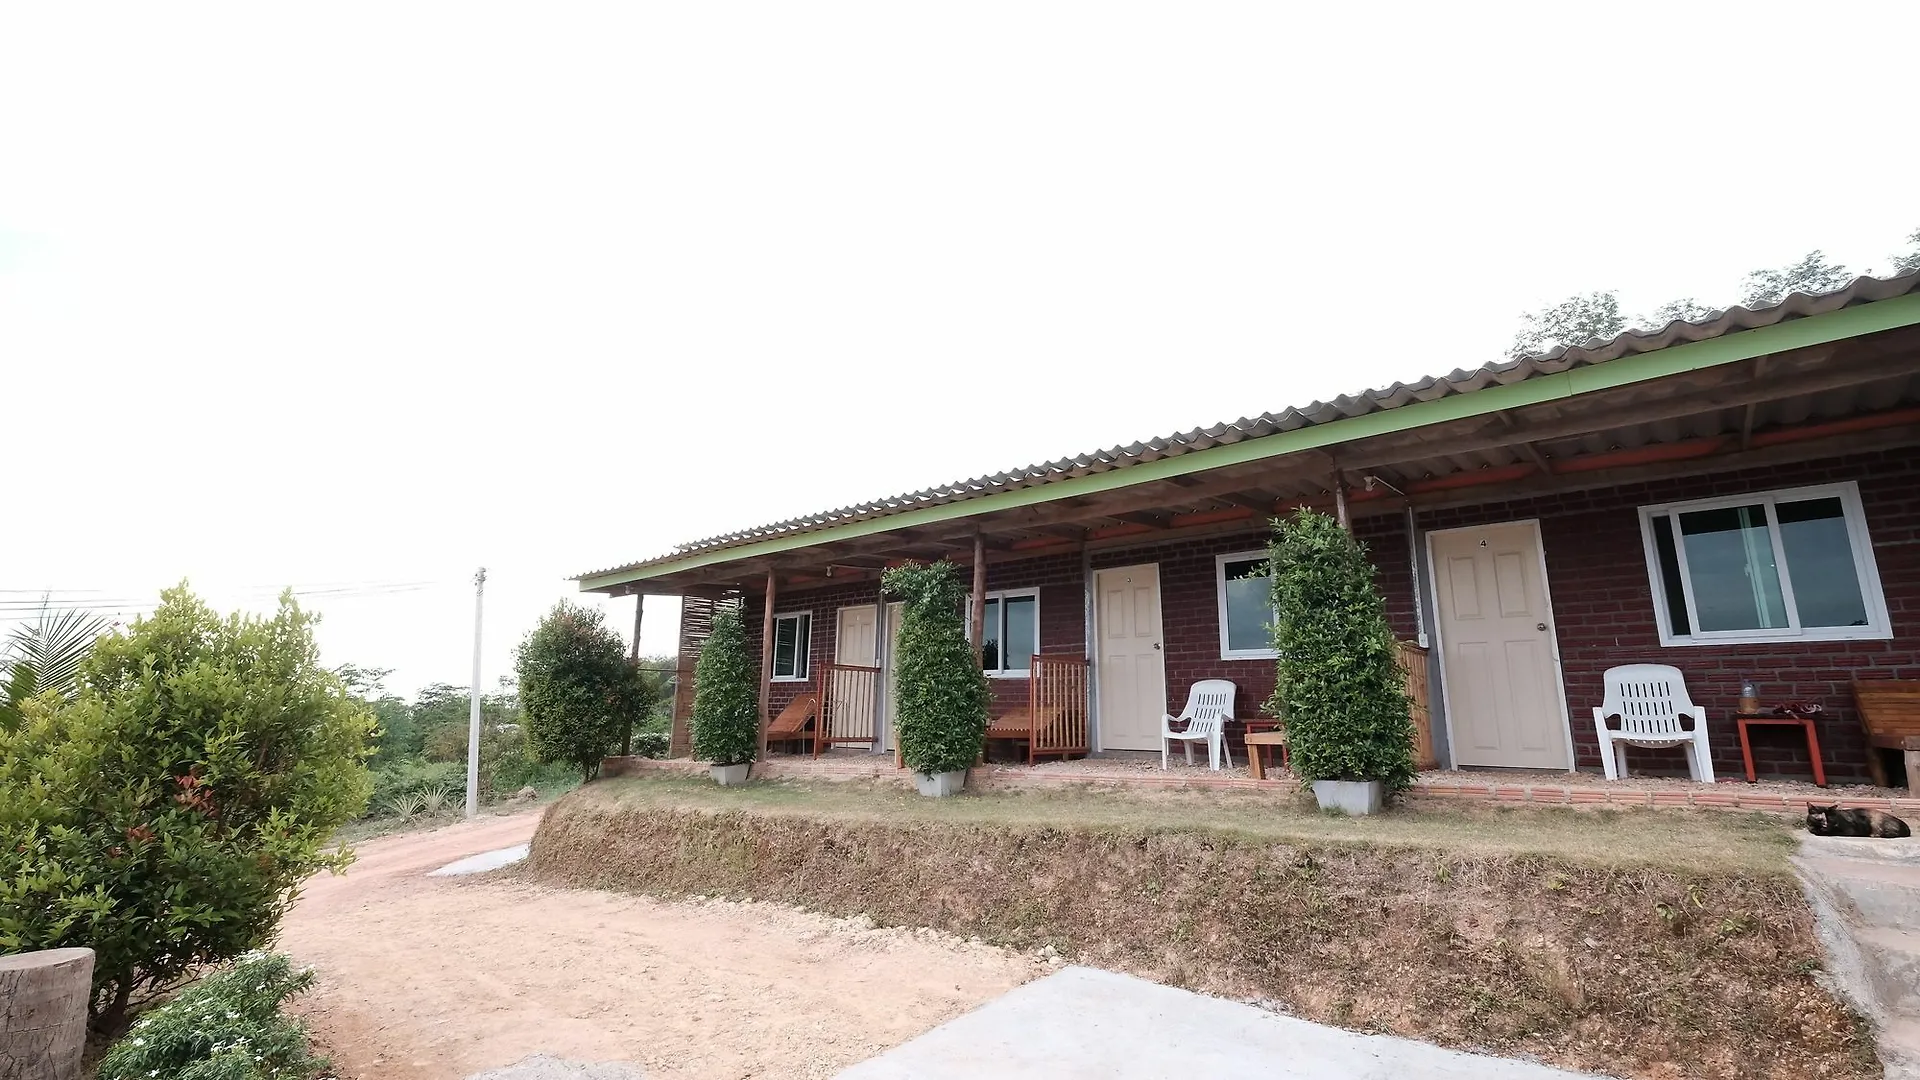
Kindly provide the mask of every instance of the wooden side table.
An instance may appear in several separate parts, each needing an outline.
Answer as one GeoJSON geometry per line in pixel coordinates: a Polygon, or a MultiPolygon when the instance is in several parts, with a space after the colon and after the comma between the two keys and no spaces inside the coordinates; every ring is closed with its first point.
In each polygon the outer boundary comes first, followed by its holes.
{"type": "Polygon", "coordinates": [[[1824,788],[1827,784],[1814,722],[1811,717],[1792,712],[1756,714],[1735,713],[1747,780],[1752,783],[1757,781],[1748,728],[1755,726],[1797,726],[1802,729],[1808,747],[1814,780],[1817,786],[1824,788]]]}
{"type": "Polygon", "coordinates": [[[1267,746],[1279,747],[1282,768],[1286,767],[1288,754],[1286,733],[1280,729],[1262,732],[1249,732],[1245,737],[1250,777],[1257,780],[1265,779],[1265,771],[1262,760],[1261,748],[1267,746]]]}

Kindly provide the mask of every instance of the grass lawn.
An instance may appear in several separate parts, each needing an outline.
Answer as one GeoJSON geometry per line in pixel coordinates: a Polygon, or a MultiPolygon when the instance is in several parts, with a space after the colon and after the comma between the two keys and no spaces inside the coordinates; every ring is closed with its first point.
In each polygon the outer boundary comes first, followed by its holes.
{"type": "Polygon", "coordinates": [[[748,812],[850,822],[935,822],[959,825],[996,824],[1067,829],[1134,829],[1214,832],[1249,840],[1431,849],[1464,855],[1543,856],[1591,866],[1647,866],[1708,872],[1786,874],[1798,830],[1791,821],[1772,815],[1706,810],[1629,810],[1487,805],[1397,810],[1373,817],[1353,818],[1319,812],[1307,796],[1289,801],[1265,793],[1071,788],[1045,791],[981,792],[933,800],[893,785],[864,782],[765,781],[723,789],[703,777],[657,776],[596,781],[581,793],[592,802],[631,811],[651,807],[748,812]]]}

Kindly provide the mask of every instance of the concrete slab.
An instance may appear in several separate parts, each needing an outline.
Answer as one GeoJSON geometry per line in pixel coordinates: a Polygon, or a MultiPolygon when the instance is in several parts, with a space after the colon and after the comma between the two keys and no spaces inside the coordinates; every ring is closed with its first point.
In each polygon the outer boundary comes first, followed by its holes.
{"type": "Polygon", "coordinates": [[[1353,1033],[1130,977],[1085,967],[1070,967],[1019,988],[914,1040],[840,1073],[840,1080],[952,1080],[989,1076],[1000,1078],[1115,1078],[1126,1080],[1256,1080],[1594,1080],[1598,1078],[1519,1061],[1461,1053],[1410,1040],[1353,1033]]]}
{"type": "Polygon", "coordinates": [[[456,876],[480,873],[498,869],[524,860],[529,854],[530,844],[522,844],[487,852],[462,859],[429,872],[427,876],[456,876]]]}

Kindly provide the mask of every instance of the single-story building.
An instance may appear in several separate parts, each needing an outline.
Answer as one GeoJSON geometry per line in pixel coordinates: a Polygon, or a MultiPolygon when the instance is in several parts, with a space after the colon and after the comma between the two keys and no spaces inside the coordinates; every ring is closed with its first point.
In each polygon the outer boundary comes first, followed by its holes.
{"type": "MultiPolygon", "coordinates": [[[[803,693],[825,693],[828,726],[841,744],[888,748],[888,627],[898,616],[879,594],[879,572],[903,560],[945,558],[976,568],[982,644],[998,712],[1028,704],[1035,666],[1060,657],[1058,692],[1084,699],[1078,724],[1055,748],[1093,752],[1157,751],[1159,722],[1203,678],[1233,681],[1241,720],[1258,716],[1275,680],[1263,576],[1268,520],[1303,504],[1339,514],[1369,547],[1397,634],[1430,688],[1432,754],[1444,767],[1599,768],[1593,718],[1606,668],[1635,662],[1675,665],[1708,718],[1717,773],[1742,772],[1734,720],[1742,679],[1757,681],[1762,702],[1818,701],[1821,751],[1834,780],[1865,779],[1869,752],[1853,711],[1852,680],[1920,676],[1920,272],[1887,279],[1863,278],[1838,291],[1567,348],[696,541],[668,555],[580,576],[586,592],[683,596],[682,670],[673,747],[684,754],[693,662],[715,604],[743,603],[750,632],[765,638],[769,714],[803,693]]],[[[1795,730],[1756,731],[1754,754],[1763,773],[1806,778],[1808,749],[1795,730]]],[[[1632,750],[1634,771],[1684,772],[1680,751],[1632,750]]]]}

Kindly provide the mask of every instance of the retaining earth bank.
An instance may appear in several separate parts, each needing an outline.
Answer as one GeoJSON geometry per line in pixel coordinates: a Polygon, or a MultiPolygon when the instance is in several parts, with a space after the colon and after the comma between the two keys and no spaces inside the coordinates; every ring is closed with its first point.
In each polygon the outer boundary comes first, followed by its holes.
{"type": "Polygon", "coordinates": [[[624,889],[666,896],[701,894],[786,902],[836,915],[867,914],[881,924],[928,926],[1021,949],[1052,945],[1069,958],[1231,997],[1260,999],[1304,1018],[1636,1077],[1876,1078],[1880,1073],[1858,1022],[1813,978],[1821,963],[1806,902],[1790,874],[1582,865],[1546,857],[1273,842],[1198,830],[819,819],[796,815],[621,804],[606,785],[589,785],[547,812],[525,871],[550,883],[624,889]]]}

